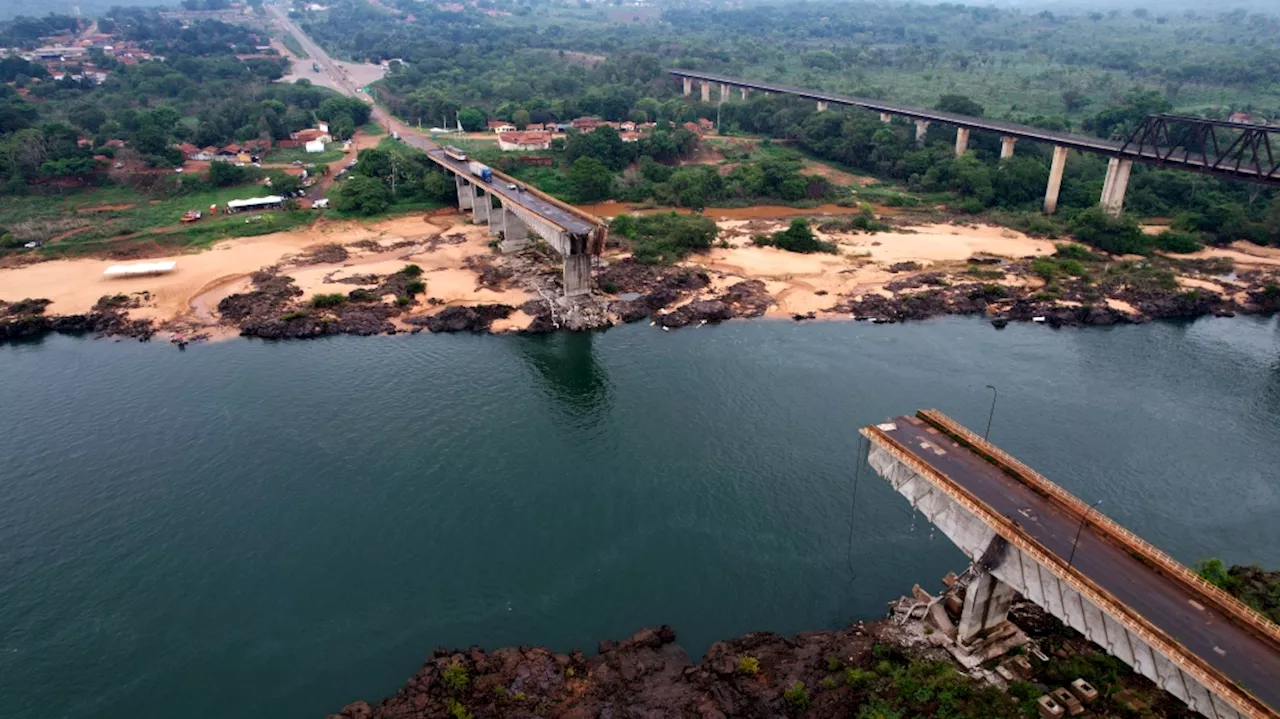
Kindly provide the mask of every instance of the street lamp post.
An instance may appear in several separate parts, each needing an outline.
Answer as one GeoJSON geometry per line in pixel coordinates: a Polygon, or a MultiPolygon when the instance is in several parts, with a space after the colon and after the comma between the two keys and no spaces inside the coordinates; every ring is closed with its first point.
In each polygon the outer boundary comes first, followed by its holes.
{"type": "Polygon", "coordinates": [[[984,434],[984,440],[988,439],[995,408],[996,401],[998,397],[998,392],[993,385],[988,384],[986,387],[992,390],[993,394],[986,431],[984,434]]]}
{"type": "Polygon", "coordinates": [[[1083,527],[1088,518],[1089,514],[1104,501],[1100,499],[1091,505],[1083,516],[1079,525],[1077,531],[1068,560],[1068,570],[1072,567],[1073,558],[1076,550],[1083,527]]]}

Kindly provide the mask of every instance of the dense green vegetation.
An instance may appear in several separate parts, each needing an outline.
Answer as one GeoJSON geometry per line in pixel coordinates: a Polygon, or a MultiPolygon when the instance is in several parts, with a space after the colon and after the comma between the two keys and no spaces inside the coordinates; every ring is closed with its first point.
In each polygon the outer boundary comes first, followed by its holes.
{"type": "Polygon", "coordinates": [[[834,243],[821,240],[815,235],[805,219],[797,218],[792,220],[787,229],[765,236],[758,236],[753,238],[753,243],[760,246],[770,246],[797,253],[812,253],[817,252],[834,253],[838,251],[834,243]]]}
{"type": "Polygon", "coordinates": [[[390,212],[399,212],[414,209],[431,209],[455,202],[455,186],[448,176],[424,155],[394,140],[384,139],[377,148],[362,150],[349,178],[335,185],[331,193],[334,208],[342,213],[367,217],[390,212]]]}
{"type": "Polygon", "coordinates": [[[1273,621],[1280,623],[1280,572],[1268,572],[1257,566],[1247,566],[1235,565],[1228,569],[1222,560],[1214,558],[1197,563],[1194,567],[1201,577],[1238,598],[1247,605],[1269,617],[1273,621]]]}
{"type": "Polygon", "coordinates": [[[618,215],[610,225],[611,235],[629,242],[634,256],[638,261],[646,264],[673,263],[682,259],[690,253],[710,249],[719,230],[711,219],[700,215],[683,215],[672,212],[668,213],[632,216],[627,214],[618,215]]]}

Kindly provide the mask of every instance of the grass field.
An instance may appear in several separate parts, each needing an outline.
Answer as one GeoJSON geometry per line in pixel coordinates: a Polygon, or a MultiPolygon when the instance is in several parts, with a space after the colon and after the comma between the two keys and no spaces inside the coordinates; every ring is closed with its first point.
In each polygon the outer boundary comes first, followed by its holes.
{"type": "Polygon", "coordinates": [[[32,195],[8,198],[0,206],[0,224],[22,240],[38,240],[45,244],[36,251],[46,255],[77,255],[106,252],[126,254],[140,245],[153,244],[176,249],[201,246],[226,237],[257,235],[291,228],[314,219],[316,213],[300,212],[289,213],[273,212],[262,213],[263,220],[246,221],[246,215],[225,216],[208,214],[210,205],[224,206],[228,201],[266,195],[267,191],[259,185],[249,184],[170,197],[155,198],[129,188],[108,187],[69,192],[63,195],[32,195]],[[187,226],[180,222],[186,211],[194,209],[204,212],[205,218],[187,226]]]}
{"type": "Polygon", "coordinates": [[[291,163],[296,160],[306,163],[321,163],[326,164],[343,158],[344,154],[342,150],[342,142],[327,143],[324,153],[308,153],[302,148],[280,148],[271,150],[263,159],[265,163],[291,163]]]}
{"type": "Polygon", "coordinates": [[[309,55],[302,47],[296,38],[290,32],[284,32],[279,37],[281,42],[292,54],[301,59],[309,59],[309,55]]]}

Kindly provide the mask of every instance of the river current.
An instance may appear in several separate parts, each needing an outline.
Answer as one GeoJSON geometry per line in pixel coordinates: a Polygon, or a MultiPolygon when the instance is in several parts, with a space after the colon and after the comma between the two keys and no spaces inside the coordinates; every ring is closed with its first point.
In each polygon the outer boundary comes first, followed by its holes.
{"type": "Polygon", "coordinates": [[[933,406],[982,432],[998,387],[990,439],[1185,563],[1216,555],[1230,562],[1280,565],[1280,336],[1275,319],[1240,318],[1095,329],[1018,325],[999,331],[978,320],[952,318],[902,325],[745,321],[668,333],[637,325],[595,334],[537,337],[405,336],[270,343],[236,340],[177,351],[168,345],[59,337],[0,348],[0,714],[17,719],[120,719],[139,716],[317,718],[357,699],[374,700],[398,688],[435,646],[542,644],[564,651],[667,622],[695,657],[714,641],[759,629],[789,633],[882,616],[889,600],[965,567],[962,555],[874,474],[858,466],[860,425],[933,406]]]}

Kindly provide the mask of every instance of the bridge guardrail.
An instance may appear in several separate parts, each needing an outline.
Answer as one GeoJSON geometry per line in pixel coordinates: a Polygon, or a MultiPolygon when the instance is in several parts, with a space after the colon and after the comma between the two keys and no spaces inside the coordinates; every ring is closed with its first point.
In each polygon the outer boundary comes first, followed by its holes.
{"type": "Polygon", "coordinates": [[[961,424],[935,409],[918,411],[919,417],[940,430],[949,434],[977,452],[987,455],[1025,484],[1065,506],[1079,519],[1088,513],[1090,524],[1101,528],[1113,539],[1129,549],[1142,555],[1141,560],[1200,593],[1217,608],[1229,616],[1244,623],[1274,645],[1280,652],[1280,626],[1196,573],[1106,515],[1095,511],[1090,512],[1090,507],[1077,497],[961,424]]]}
{"type": "Polygon", "coordinates": [[[1208,690],[1228,700],[1238,712],[1252,719],[1276,719],[1280,715],[1247,690],[1234,682],[1079,571],[1066,566],[1066,562],[1028,535],[1010,519],[1001,515],[941,472],[920,460],[884,431],[874,425],[862,428],[859,433],[916,472],[927,478],[944,493],[978,516],[1001,536],[1041,565],[1049,568],[1061,580],[1096,606],[1105,610],[1129,631],[1166,656],[1174,659],[1180,669],[1191,676],[1208,690]]]}

